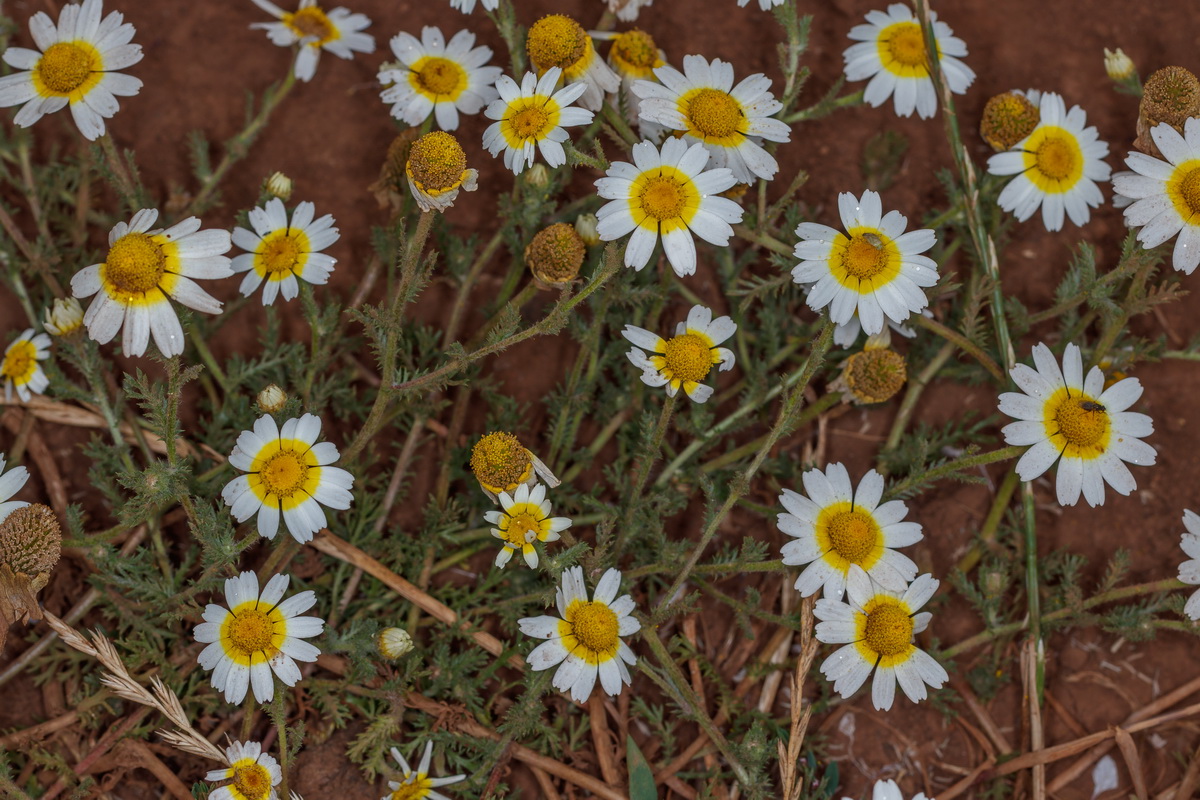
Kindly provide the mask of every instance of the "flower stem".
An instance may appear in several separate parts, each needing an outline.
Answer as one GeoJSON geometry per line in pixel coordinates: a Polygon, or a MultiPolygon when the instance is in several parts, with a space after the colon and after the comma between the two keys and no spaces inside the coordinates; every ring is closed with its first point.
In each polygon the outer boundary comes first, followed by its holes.
{"type": "Polygon", "coordinates": [[[106,133],[99,137],[98,141],[116,181],[117,188],[129,212],[133,213],[143,207],[143,199],[141,190],[134,180],[126,162],[109,134],[106,133]]]}
{"type": "Polygon", "coordinates": [[[960,333],[937,321],[919,314],[915,314],[910,318],[917,327],[923,327],[955,345],[976,359],[999,383],[1003,384],[1006,379],[1003,371],[987,353],[960,333]]]}
{"type": "Polygon", "coordinates": [[[624,541],[633,525],[633,517],[641,502],[642,493],[649,476],[653,464],[658,458],[664,437],[667,430],[676,405],[676,396],[668,395],[663,405],[657,422],[646,445],[642,451],[637,474],[635,478],[613,549],[616,556],[620,555],[624,541]]]}
{"type": "Polygon", "coordinates": [[[1042,644],[1040,596],[1034,498],[1032,482],[1023,482],[1022,487],[1022,501],[1024,513],[1024,534],[1026,554],[1026,595],[1030,638],[1037,649],[1035,679],[1038,705],[1043,703],[1044,673],[1044,658],[1042,644]]]}
{"type": "Polygon", "coordinates": [[[983,453],[965,456],[915,475],[911,475],[894,485],[885,492],[884,499],[889,500],[900,497],[924,483],[950,476],[964,470],[1018,457],[1029,448],[1014,445],[983,453]]]}

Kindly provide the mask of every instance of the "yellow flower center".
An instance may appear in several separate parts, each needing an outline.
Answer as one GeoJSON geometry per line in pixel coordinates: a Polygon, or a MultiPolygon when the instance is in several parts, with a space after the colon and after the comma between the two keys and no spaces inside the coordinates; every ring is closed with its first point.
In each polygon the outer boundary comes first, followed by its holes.
{"type": "Polygon", "coordinates": [[[158,286],[165,271],[166,256],[161,246],[145,233],[128,233],[123,236],[110,248],[105,264],[104,275],[118,290],[133,294],[144,293],[158,286]]]}
{"type": "Polygon", "coordinates": [[[309,467],[302,459],[301,454],[291,449],[282,449],[269,457],[259,473],[259,477],[266,492],[281,498],[289,498],[304,485],[309,467]]]}
{"type": "Polygon", "coordinates": [[[532,466],[532,460],[528,451],[513,434],[504,432],[488,433],[477,442],[472,451],[470,466],[477,479],[487,487],[507,491],[528,479],[532,466]]]}
{"type": "Polygon", "coordinates": [[[550,115],[542,106],[529,104],[509,117],[509,123],[513,131],[519,139],[542,139],[548,126],[550,115]]]}
{"type": "Polygon", "coordinates": [[[980,132],[985,141],[997,151],[1007,150],[1022,140],[1032,132],[1040,120],[1040,111],[1028,98],[1013,91],[991,97],[985,105],[980,125],[980,132]]]}
{"type": "Polygon", "coordinates": [[[680,217],[689,193],[677,178],[664,175],[659,175],[648,180],[638,198],[643,212],[660,221],[680,217]]]}
{"type": "Polygon", "coordinates": [[[634,28],[617,36],[612,45],[612,51],[615,57],[632,67],[644,70],[659,65],[658,49],[652,37],[647,33],[639,29],[634,28]]]}
{"type": "Polygon", "coordinates": [[[878,403],[886,401],[896,394],[906,381],[906,363],[904,357],[890,349],[876,348],[853,354],[847,361],[843,372],[844,380],[857,401],[861,403],[878,403]]]}
{"type": "Polygon", "coordinates": [[[556,14],[544,17],[532,25],[528,32],[526,47],[531,61],[538,69],[543,71],[556,66],[565,70],[580,60],[587,52],[587,34],[579,24],[568,16],[556,14]]]}
{"type": "Polygon", "coordinates": [[[431,94],[439,96],[452,94],[458,87],[464,73],[459,65],[448,59],[437,57],[432,57],[424,60],[416,74],[416,79],[420,86],[431,94]]]}
{"type": "Polygon", "coordinates": [[[414,143],[410,152],[407,168],[410,174],[420,187],[428,192],[443,192],[456,187],[462,182],[463,174],[466,169],[466,158],[464,150],[453,135],[439,130],[423,136],[414,143]]]}
{"type": "Polygon", "coordinates": [[[538,538],[538,535],[541,531],[541,519],[530,510],[530,506],[527,504],[510,518],[508,528],[504,532],[506,541],[518,549],[538,538]]]}
{"type": "Polygon", "coordinates": [[[268,797],[271,787],[271,777],[269,771],[264,767],[256,763],[246,763],[248,764],[233,767],[233,787],[249,800],[264,800],[268,797]]]}
{"type": "Polygon", "coordinates": [[[1036,150],[1036,167],[1046,178],[1056,181],[1063,181],[1072,176],[1078,170],[1077,157],[1077,148],[1073,143],[1057,137],[1047,137],[1036,150]]]}
{"type": "Polygon", "coordinates": [[[407,782],[399,784],[398,788],[392,791],[388,800],[422,800],[430,795],[431,781],[429,778],[421,778],[414,776],[413,782],[407,782]]]}
{"type": "Polygon", "coordinates": [[[926,63],[926,53],[922,33],[918,24],[913,21],[892,26],[890,33],[886,41],[887,47],[892,59],[905,67],[911,68],[924,67],[926,63]]]}
{"type": "Polygon", "coordinates": [[[873,234],[858,234],[851,237],[843,255],[842,265],[847,274],[861,280],[869,280],[883,273],[889,266],[889,254],[878,236],[873,234]]]}
{"type": "Polygon", "coordinates": [[[879,604],[868,613],[865,628],[865,642],[870,649],[883,656],[894,656],[905,652],[911,644],[914,627],[913,619],[898,605],[891,603],[879,604]]]}
{"type": "Polygon", "coordinates": [[[301,37],[310,37],[315,39],[315,44],[323,44],[338,37],[337,29],[333,25],[323,10],[317,6],[311,6],[292,13],[285,13],[282,19],[284,23],[301,37]]]}
{"type": "Polygon", "coordinates": [[[298,238],[285,230],[274,235],[266,237],[259,255],[262,265],[266,272],[272,274],[290,272],[297,267],[303,253],[298,238]]]}
{"type": "Polygon", "coordinates": [[[1173,175],[1167,182],[1167,194],[1173,201],[1176,209],[1185,222],[1189,222],[1193,216],[1200,213],[1200,160],[1190,160],[1177,166],[1173,175]]]}
{"type": "Polygon", "coordinates": [[[595,602],[583,602],[576,606],[571,622],[574,635],[584,647],[594,652],[610,652],[618,646],[618,617],[607,605],[595,602]]]}
{"type": "Polygon", "coordinates": [[[228,644],[245,659],[250,659],[254,653],[264,653],[268,659],[275,654],[275,648],[272,643],[274,631],[274,625],[267,612],[259,610],[252,605],[237,613],[227,625],[228,644]]]}
{"type": "Polygon", "coordinates": [[[36,348],[30,340],[23,340],[14,343],[8,350],[0,367],[0,377],[9,378],[19,385],[27,383],[29,378],[36,369],[36,348]]]}
{"type": "Polygon", "coordinates": [[[1073,398],[1060,404],[1055,414],[1059,432],[1068,443],[1080,448],[1088,448],[1100,442],[1108,432],[1108,416],[1106,408],[1093,400],[1073,398]]]}
{"type": "Polygon", "coordinates": [[[93,53],[73,43],[60,42],[50,46],[39,60],[36,69],[43,84],[54,93],[65,95],[70,94],[84,84],[93,71],[93,53]]]}
{"type": "Polygon", "coordinates": [[[673,378],[686,382],[697,382],[702,380],[710,373],[713,363],[712,352],[709,343],[694,333],[684,333],[667,340],[664,356],[666,370],[672,374],[673,378]]]}
{"type": "Polygon", "coordinates": [[[687,105],[687,115],[692,127],[706,137],[719,138],[729,137],[737,131],[744,118],[740,104],[729,94],[719,90],[708,88],[695,93],[690,99],[687,105]]]}
{"type": "Polygon", "coordinates": [[[839,556],[852,563],[859,564],[872,552],[877,543],[878,529],[871,516],[859,510],[840,512],[828,522],[827,531],[833,548],[839,556]]]}

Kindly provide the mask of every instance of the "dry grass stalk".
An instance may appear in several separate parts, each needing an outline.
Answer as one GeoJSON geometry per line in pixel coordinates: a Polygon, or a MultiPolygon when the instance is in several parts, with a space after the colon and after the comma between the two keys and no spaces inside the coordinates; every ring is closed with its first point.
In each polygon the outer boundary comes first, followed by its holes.
{"type": "MultiPolygon", "coordinates": [[[[1030,736],[1030,752],[1035,755],[1044,748],[1045,744],[1037,684],[1037,672],[1039,643],[1030,637],[1023,645],[1021,669],[1024,692],[1028,713],[1030,736]]],[[[1036,763],[1031,767],[1032,791],[1033,800],[1046,800],[1046,769],[1044,763],[1036,763]]]]}
{"type": "Polygon", "coordinates": [[[812,712],[812,705],[803,703],[803,689],[805,677],[810,670],[819,646],[815,637],[813,611],[816,599],[811,597],[804,600],[801,609],[801,650],[791,682],[791,718],[787,746],[781,741],[777,742],[781,788],[781,797],[785,800],[798,800],[804,788],[804,773],[799,769],[802,747],[812,712]]]}
{"type": "Polygon", "coordinates": [[[1193,796],[1193,792],[1200,783],[1200,748],[1197,748],[1178,787],[1172,796],[1172,800],[1187,800],[1193,796]]]}
{"type": "Polygon", "coordinates": [[[1114,730],[1115,740],[1130,773],[1136,795],[1139,800],[1148,800],[1148,792],[1140,758],[1136,745],[1128,732],[1117,726],[1114,730]]]}

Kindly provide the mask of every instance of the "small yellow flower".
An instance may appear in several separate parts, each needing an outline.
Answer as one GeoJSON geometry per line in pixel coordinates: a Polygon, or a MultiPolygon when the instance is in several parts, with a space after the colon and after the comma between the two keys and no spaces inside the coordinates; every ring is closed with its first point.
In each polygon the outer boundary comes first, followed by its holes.
{"type": "Polygon", "coordinates": [[[22,402],[28,402],[34,394],[42,394],[50,382],[39,363],[49,357],[50,337],[43,333],[34,335],[34,330],[30,328],[25,330],[8,346],[0,363],[0,380],[3,380],[6,402],[11,403],[14,387],[22,402]]]}
{"type": "Polygon", "coordinates": [[[885,402],[894,396],[903,386],[907,378],[906,363],[903,356],[887,347],[872,347],[869,341],[863,351],[853,354],[846,360],[839,378],[830,388],[836,388],[849,393],[857,404],[872,404],[885,402]]]}
{"type": "Polygon", "coordinates": [[[593,111],[601,109],[605,94],[616,93],[621,81],[608,65],[598,57],[590,37],[576,21],[562,14],[553,14],[543,17],[531,26],[528,32],[526,47],[531,63],[540,77],[552,68],[562,69],[562,79],[568,84],[582,82],[586,87],[579,99],[579,106],[593,111]]]}
{"type": "Polygon", "coordinates": [[[495,560],[495,565],[503,569],[517,550],[521,551],[525,561],[530,568],[536,568],[539,562],[538,555],[533,543],[537,541],[545,542],[558,541],[560,532],[571,526],[571,519],[563,517],[550,517],[551,503],[545,498],[546,490],[544,485],[535,486],[532,490],[522,483],[511,497],[506,491],[499,495],[502,511],[488,511],[485,515],[486,520],[497,527],[491,529],[492,535],[501,540],[503,545],[495,560]]]}

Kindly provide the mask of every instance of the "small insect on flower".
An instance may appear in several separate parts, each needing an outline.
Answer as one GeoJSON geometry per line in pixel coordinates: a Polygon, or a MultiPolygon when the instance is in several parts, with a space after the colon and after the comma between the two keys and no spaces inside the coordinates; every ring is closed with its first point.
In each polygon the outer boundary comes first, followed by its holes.
{"type": "Polygon", "coordinates": [[[737,327],[730,317],[722,316],[714,319],[710,309],[697,305],[690,310],[687,320],[678,324],[675,336],[666,340],[647,330],[626,323],[621,335],[636,346],[627,352],[629,361],[642,370],[641,380],[647,385],[654,387],[665,386],[668,396],[674,397],[680,388],[695,402],[705,403],[714,392],[712,387],[701,383],[717,364],[719,371],[726,371],[733,368],[736,358],[732,351],[719,345],[735,334],[737,327]]]}
{"type": "Polygon", "coordinates": [[[399,67],[381,69],[377,78],[385,88],[381,94],[382,101],[392,104],[391,115],[411,126],[419,126],[433,113],[440,128],[446,131],[457,130],[460,114],[475,115],[499,96],[493,85],[502,73],[501,67],[485,66],[492,56],[491,47],[473,47],[476,35],[466,30],[459,31],[446,43],[440,28],[423,27],[420,41],[410,34],[402,32],[392,39],[390,45],[399,62],[399,67]]]}
{"type": "Polygon", "coordinates": [[[231,780],[229,784],[219,787],[209,794],[209,800],[274,800],[277,796],[275,788],[282,781],[282,771],[276,760],[271,756],[262,752],[261,744],[257,742],[242,742],[234,741],[226,748],[228,768],[210,771],[204,779],[209,782],[231,780]]]}
{"type": "Polygon", "coordinates": [[[194,629],[195,640],[208,645],[197,658],[202,668],[212,671],[211,684],[215,690],[223,691],[227,702],[239,704],[251,686],[256,700],[261,703],[269,702],[275,693],[272,672],[287,686],[295,686],[302,676],[295,661],[314,662],[321,651],[303,639],[321,635],[324,623],[322,619],[300,615],[316,604],[314,591],[303,591],[283,601],[291,577],[279,574],[272,577],[260,594],[257,576],[251,571],[225,581],[225,593],[228,609],[209,603],[203,614],[204,621],[194,629]]]}
{"type": "Polygon", "coordinates": [[[545,464],[531,451],[524,447],[516,436],[507,432],[493,432],[484,435],[473,447],[469,467],[485,492],[494,502],[499,503],[499,494],[504,493],[513,493],[522,485],[531,488],[541,481],[551,488],[557,487],[560,482],[545,464]]]}
{"type": "Polygon", "coordinates": [[[598,677],[605,694],[615,696],[621,692],[623,684],[631,684],[631,676],[625,664],[636,665],[636,656],[620,637],[632,635],[640,629],[640,622],[631,614],[636,605],[629,594],[617,597],[622,575],[617,569],[608,569],[597,584],[592,601],[588,599],[582,568],[577,566],[564,571],[555,597],[561,618],[545,616],[519,619],[520,630],[527,635],[547,640],[532,650],[527,660],[533,670],[538,671],[560,665],[553,679],[553,686],[560,691],[569,691],[573,701],[587,703],[598,677]]]}
{"type": "Polygon", "coordinates": [[[352,502],[353,475],[343,469],[331,466],[340,457],[336,446],[329,442],[318,442],[321,432],[321,419],[311,414],[287,420],[280,429],[272,417],[263,414],[255,423],[253,431],[242,431],[229,458],[230,465],[246,473],[235,478],[223,488],[222,497],[239,523],[257,514],[257,528],[261,536],[272,540],[276,534],[281,515],[292,536],[302,544],[312,540],[313,534],[325,527],[327,522],[322,506],[340,510],[348,509],[352,502]]]}
{"type": "Polygon", "coordinates": [[[232,265],[233,273],[246,273],[239,289],[247,298],[263,285],[262,305],[271,305],[280,294],[285,301],[290,301],[299,295],[299,279],[314,285],[326,285],[337,261],[322,251],[340,239],[339,229],[334,226],[334,218],[328,214],[314,220],[315,206],[307,201],[299,203],[289,217],[282,200],[275,196],[263,206],[250,209],[249,219],[253,229],[235,228],[232,235],[233,244],[248,252],[233,258],[232,265]]]}
{"type": "Polygon", "coordinates": [[[600,59],[588,34],[574,19],[562,14],[552,14],[543,17],[530,26],[526,40],[526,47],[530,62],[540,76],[552,68],[560,68],[566,85],[581,83],[586,87],[579,97],[579,106],[597,112],[602,107],[605,96],[617,92],[621,80],[604,61],[600,59]]]}
{"type": "Polygon", "coordinates": [[[113,12],[102,18],[103,6],[101,0],[85,0],[81,3],[63,6],[57,27],[44,12],[37,12],[29,21],[30,31],[38,50],[9,46],[2,55],[5,63],[21,71],[0,78],[0,107],[23,105],[14,118],[15,125],[28,128],[45,115],[69,106],[73,119],[86,139],[94,140],[105,133],[105,119],[113,117],[119,108],[116,96],[136,96],[143,85],[141,80],[119,72],[140,62],[143,57],[141,46],[129,43],[136,32],[133,26],[123,22],[122,13],[113,12]]]}
{"type": "Polygon", "coordinates": [[[34,329],[30,328],[22,332],[7,348],[0,364],[0,379],[4,380],[5,401],[12,404],[12,396],[14,387],[22,402],[29,402],[33,394],[42,394],[50,382],[39,362],[49,358],[50,338],[46,333],[34,335],[34,329]]]}
{"type": "Polygon", "coordinates": [[[446,796],[434,790],[466,780],[466,775],[461,774],[440,778],[434,778],[429,775],[433,744],[430,740],[426,745],[422,758],[415,772],[397,748],[392,747],[390,752],[401,768],[403,781],[388,781],[389,793],[380,800],[450,800],[446,796]]]}
{"type": "Polygon", "coordinates": [[[24,501],[14,501],[10,499],[20,491],[28,480],[29,476],[27,468],[23,466],[18,466],[4,473],[6,455],[0,452],[0,522],[4,521],[12,512],[30,505],[24,501]]]}
{"type": "Polygon", "coordinates": [[[326,13],[316,0],[300,0],[297,12],[286,12],[269,0],[251,0],[260,8],[281,21],[270,23],[251,23],[251,28],[265,29],[272,43],[284,47],[299,45],[292,71],[298,80],[308,82],[315,76],[321,50],[325,50],[343,59],[352,59],[355,52],[373,53],[375,49],[374,37],[361,31],[371,25],[371,19],[360,13],[352,13],[342,6],[326,13]]]}
{"type": "Polygon", "coordinates": [[[550,542],[559,540],[561,531],[570,527],[571,519],[563,517],[550,517],[551,503],[545,498],[546,487],[540,484],[530,489],[526,484],[520,484],[511,497],[506,491],[499,494],[501,511],[492,510],[485,513],[486,522],[498,526],[491,529],[492,535],[501,540],[503,545],[495,560],[495,565],[500,568],[505,567],[514,553],[520,550],[529,568],[537,568],[539,560],[534,541],[550,542]]]}

